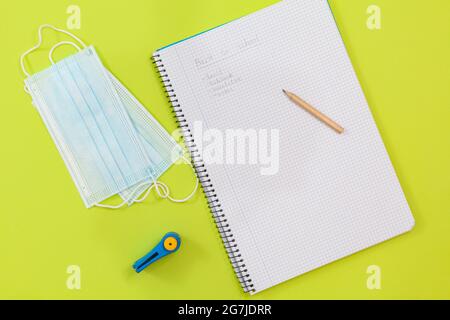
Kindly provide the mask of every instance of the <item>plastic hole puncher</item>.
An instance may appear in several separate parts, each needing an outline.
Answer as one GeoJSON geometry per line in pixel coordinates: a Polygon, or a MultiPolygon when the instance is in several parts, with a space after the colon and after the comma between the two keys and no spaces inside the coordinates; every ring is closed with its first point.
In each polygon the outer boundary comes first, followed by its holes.
{"type": "Polygon", "coordinates": [[[146,255],[134,263],[133,267],[136,272],[139,273],[145,269],[150,265],[164,257],[173,253],[179,250],[181,243],[181,238],[177,233],[171,232],[166,234],[155,248],[146,255]]]}

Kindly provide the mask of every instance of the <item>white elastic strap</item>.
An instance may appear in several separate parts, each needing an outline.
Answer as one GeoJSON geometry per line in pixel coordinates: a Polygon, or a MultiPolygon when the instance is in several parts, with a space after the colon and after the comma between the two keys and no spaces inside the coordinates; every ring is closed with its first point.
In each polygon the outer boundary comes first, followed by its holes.
{"type": "Polygon", "coordinates": [[[73,34],[65,30],[57,28],[51,25],[47,24],[43,25],[41,25],[38,30],[38,43],[34,46],[21,55],[20,61],[22,70],[24,74],[28,77],[30,76],[25,67],[25,57],[42,46],[42,33],[43,29],[47,28],[52,29],[57,32],[59,32],[68,35],[81,45],[81,47],[86,48],[86,46],[82,40],[77,37],[73,34]]]}
{"type": "Polygon", "coordinates": [[[53,46],[50,51],[48,57],[50,61],[52,64],[53,66],[55,63],[53,59],[53,56],[54,50],[61,46],[65,45],[69,45],[73,46],[79,51],[81,51],[81,49],[79,46],[72,42],[68,41],[62,41],[53,46]]]}
{"type": "Polygon", "coordinates": [[[93,206],[97,207],[109,209],[119,209],[123,207],[128,204],[129,201],[133,198],[135,194],[141,187],[146,186],[150,183],[146,182],[137,186],[135,189],[128,198],[118,205],[114,205],[96,204],[93,206]]]}
{"type": "MultiPolygon", "coordinates": [[[[146,191],[144,195],[140,198],[135,200],[133,203],[141,203],[145,201],[148,197],[153,189],[155,188],[157,193],[160,198],[168,200],[175,203],[184,203],[188,201],[193,198],[197,191],[199,186],[199,180],[197,179],[195,170],[190,161],[184,157],[183,158],[184,161],[191,166],[195,176],[196,182],[194,189],[188,196],[182,199],[176,199],[170,196],[170,189],[165,183],[158,181],[152,177],[152,182],[150,186],[146,191]]],[[[95,204],[96,207],[111,209],[119,209],[126,205],[132,199],[135,194],[141,187],[150,184],[147,182],[138,186],[132,193],[129,198],[125,200],[120,204],[115,206],[100,204],[95,204]]]]}

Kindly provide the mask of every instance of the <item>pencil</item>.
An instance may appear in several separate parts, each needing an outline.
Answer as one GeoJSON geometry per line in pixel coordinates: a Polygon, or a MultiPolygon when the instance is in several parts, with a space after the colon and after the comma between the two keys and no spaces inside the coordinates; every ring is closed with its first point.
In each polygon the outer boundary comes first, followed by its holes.
{"type": "Polygon", "coordinates": [[[283,89],[283,91],[289,98],[289,99],[315,117],[327,125],[339,134],[340,134],[344,133],[345,129],[337,123],[325,115],[305,101],[296,95],[283,89]]]}

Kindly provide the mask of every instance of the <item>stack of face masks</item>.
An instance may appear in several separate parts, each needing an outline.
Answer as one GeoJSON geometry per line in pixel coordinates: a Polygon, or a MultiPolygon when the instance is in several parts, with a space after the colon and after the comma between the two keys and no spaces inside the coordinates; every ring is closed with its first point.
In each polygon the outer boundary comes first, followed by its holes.
{"type": "Polygon", "coordinates": [[[193,197],[198,187],[197,178],[194,191],[186,198],[178,200],[171,197],[169,189],[165,184],[157,180],[169,167],[181,158],[188,162],[183,156],[182,150],[172,138],[135,98],[102,64],[93,46],[87,47],[81,40],[67,31],[48,25],[39,27],[39,43],[21,56],[21,66],[26,76],[25,89],[32,96],[33,102],[48,129],[81,195],[86,207],[96,206],[114,209],[144,201],[154,187],[159,196],[175,202],[184,202],[193,197]],[[31,76],[25,69],[24,60],[27,55],[42,45],[42,32],[46,27],[72,37],[77,43],[64,41],[57,44],[49,51],[49,59],[52,64],[49,68],[31,76]],[[79,52],[55,64],[52,57],[54,50],[63,45],[72,45],[79,52]],[[123,203],[113,206],[100,204],[105,200],[117,194],[121,196],[123,203]]]}

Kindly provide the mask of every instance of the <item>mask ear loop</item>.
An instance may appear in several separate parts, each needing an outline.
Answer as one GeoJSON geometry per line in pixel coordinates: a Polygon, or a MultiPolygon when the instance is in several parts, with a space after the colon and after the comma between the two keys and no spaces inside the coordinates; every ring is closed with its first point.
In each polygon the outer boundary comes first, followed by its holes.
{"type": "Polygon", "coordinates": [[[53,46],[50,51],[48,57],[52,65],[56,64],[55,63],[53,59],[53,54],[55,50],[56,49],[61,46],[66,45],[70,45],[74,47],[75,47],[80,53],[81,49],[79,46],[72,42],[66,41],[62,41],[53,46]]]}
{"type": "MultiPolygon", "coordinates": [[[[52,29],[53,30],[67,35],[73,39],[80,44],[82,48],[86,48],[86,46],[83,41],[73,34],[65,30],[57,28],[51,25],[47,24],[43,25],[41,25],[38,30],[38,43],[34,46],[22,54],[20,58],[21,69],[26,77],[30,77],[30,73],[28,73],[25,67],[25,60],[26,56],[30,54],[40,48],[42,44],[42,31],[46,28],[52,29]]],[[[28,94],[29,93],[29,89],[28,89],[25,84],[25,90],[28,94]]],[[[81,48],[73,43],[70,44],[72,44],[76,46],[76,47],[80,49],[81,48]]],[[[57,48],[53,47],[52,51],[57,48]]],[[[51,61],[53,60],[50,57],[51,61]]]]}
{"type": "MultiPolygon", "coordinates": [[[[196,183],[194,188],[192,192],[186,197],[182,199],[176,199],[170,196],[170,190],[168,186],[164,183],[160,181],[156,181],[156,179],[152,176],[152,183],[145,193],[142,197],[134,201],[133,203],[141,203],[145,201],[148,197],[153,189],[154,187],[157,193],[160,198],[165,199],[175,203],[184,203],[188,201],[194,197],[198,190],[199,184],[199,180],[197,179],[195,170],[191,163],[186,157],[181,158],[185,161],[185,163],[190,165],[193,171],[196,178],[196,183]]],[[[134,196],[135,194],[140,188],[149,184],[148,181],[137,186],[130,196],[120,204],[116,206],[107,205],[101,204],[95,204],[96,207],[104,208],[109,209],[119,209],[126,205],[134,196]]]]}
{"type": "MultiPolygon", "coordinates": [[[[134,201],[134,202],[139,203],[141,203],[146,200],[150,193],[153,188],[156,188],[156,190],[160,198],[170,200],[171,202],[178,203],[184,203],[188,201],[193,198],[197,191],[199,186],[199,181],[196,177],[196,184],[193,191],[186,197],[182,199],[176,199],[170,196],[170,188],[164,183],[160,181],[155,181],[157,180],[153,179],[153,183],[152,185],[141,198],[134,201]]],[[[193,171],[195,176],[196,176],[196,172],[191,163],[187,158],[183,157],[182,159],[188,164],[190,165],[193,171]]]]}

